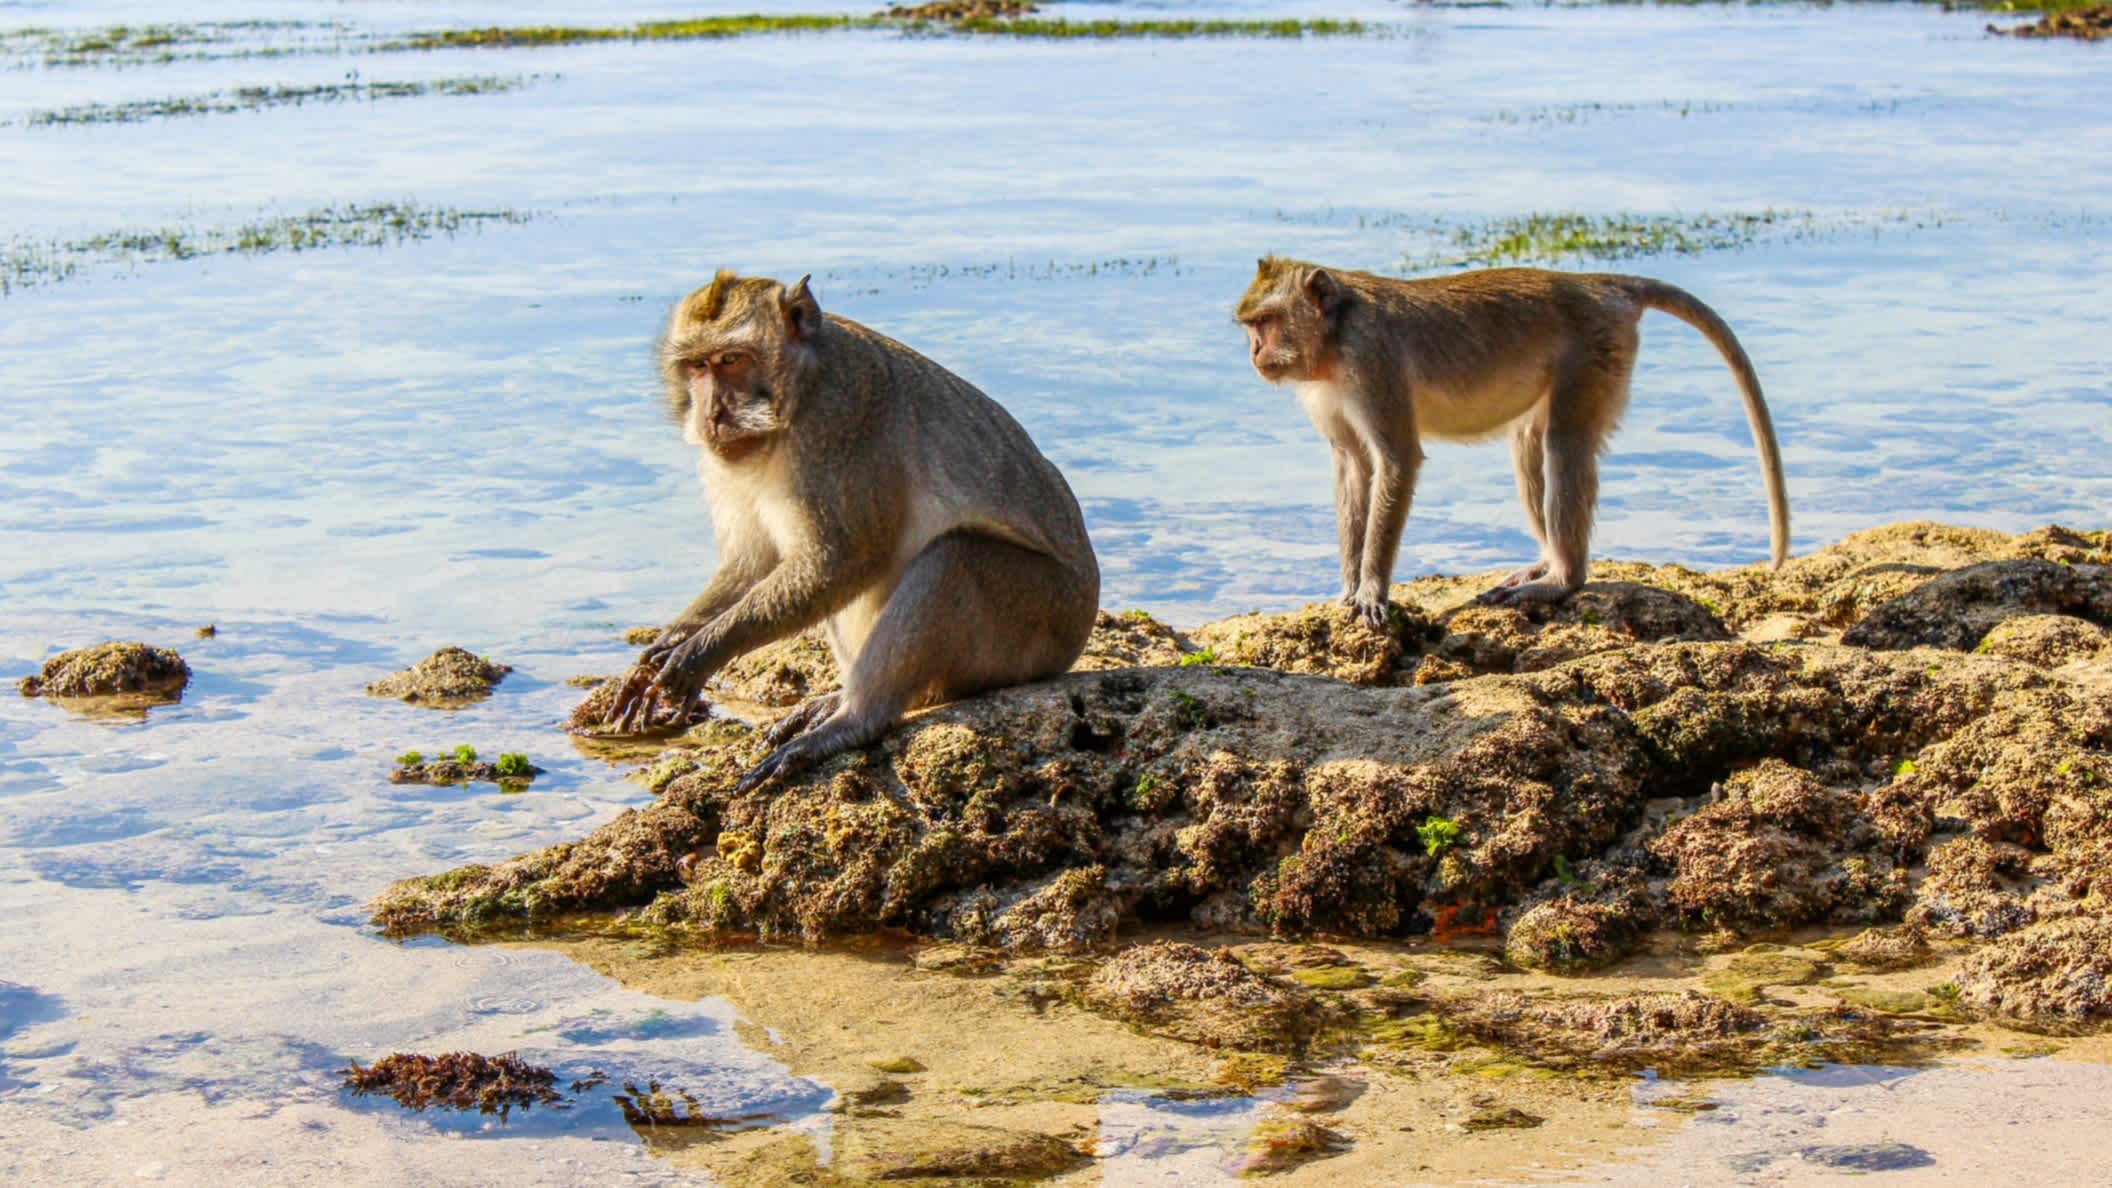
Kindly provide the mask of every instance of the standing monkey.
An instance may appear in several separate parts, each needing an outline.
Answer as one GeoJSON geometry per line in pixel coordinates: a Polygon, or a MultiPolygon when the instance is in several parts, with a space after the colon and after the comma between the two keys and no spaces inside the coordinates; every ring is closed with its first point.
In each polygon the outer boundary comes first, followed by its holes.
{"type": "Polygon", "coordinates": [[[1374,627],[1385,624],[1393,565],[1423,456],[1421,438],[1483,440],[1508,429],[1520,497],[1542,556],[1480,597],[1495,604],[1560,601],[1584,584],[1597,488],[1597,462],[1627,402],[1638,345],[1637,323],[1646,309],[1667,312],[1699,330],[1724,358],[1737,381],[1762,463],[1771,519],[1773,563],[1780,566],[1788,550],[1788,505],[1771,417],[1751,363],[1728,325],[1703,302],[1671,284],[1640,277],[1513,268],[1403,281],[1267,256],[1234,313],[1247,332],[1252,366],[1265,381],[1291,383],[1310,418],[1332,447],[1344,604],[1374,627]]]}
{"type": "Polygon", "coordinates": [[[804,277],[792,286],[724,271],[677,305],[660,351],[670,408],[698,455],[721,561],[707,589],[640,655],[607,719],[620,730],[648,721],[659,698],[687,707],[714,673],[740,654],[823,621],[843,681],[841,691],[813,698],[776,724],[767,737],[774,750],[740,781],[743,789],[872,741],[912,708],[1065,672],[1082,651],[1097,613],[1099,573],[1076,501],[1063,478],[1006,411],[975,388],[911,349],[853,322],[822,312],[804,277]]]}

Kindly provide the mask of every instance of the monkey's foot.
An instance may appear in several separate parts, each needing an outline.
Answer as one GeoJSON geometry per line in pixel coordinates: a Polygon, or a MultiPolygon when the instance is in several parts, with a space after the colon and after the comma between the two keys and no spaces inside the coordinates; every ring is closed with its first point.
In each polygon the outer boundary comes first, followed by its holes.
{"type": "Polygon", "coordinates": [[[768,782],[778,775],[792,776],[807,769],[820,759],[827,756],[811,743],[812,735],[801,735],[777,747],[737,782],[734,788],[735,795],[744,794],[768,782]]]}
{"type": "Polygon", "coordinates": [[[1562,601],[1574,593],[1580,583],[1571,583],[1549,576],[1542,576],[1516,585],[1507,582],[1481,594],[1475,601],[1481,605],[1514,606],[1529,604],[1549,604],[1562,601]]]}
{"type": "Polygon", "coordinates": [[[840,693],[833,692],[812,698],[795,708],[769,727],[764,737],[766,742],[774,748],[780,747],[789,740],[797,736],[834,713],[840,701],[840,693]]]}
{"type": "Polygon", "coordinates": [[[1385,630],[1390,616],[1390,603],[1383,593],[1376,596],[1360,595],[1344,599],[1344,605],[1348,607],[1353,618],[1360,620],[1375,630],[1385,630]]]}
{"type": "Polygon", "coordinates": [[[1515,571],[1498,584],[1497,590],[1513,588],[1544,577],[1549,569],[1549,563],[1541,561],[1515,571]]]}

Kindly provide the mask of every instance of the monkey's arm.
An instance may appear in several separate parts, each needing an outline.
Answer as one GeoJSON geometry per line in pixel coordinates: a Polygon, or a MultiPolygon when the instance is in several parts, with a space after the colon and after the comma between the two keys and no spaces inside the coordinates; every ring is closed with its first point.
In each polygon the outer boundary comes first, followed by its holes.
{"type": "Polygon", "coordinates": [[[1341,603],[1354,607],[1361,580],[1371,476],[1367,459],[1357,449],[1337,446],[1333,449],[1334,485],[1340,566],[1342,580],[1341,603]]]}
{"type": "Polygon", "coordinates": [[[1375,629],[1384,627],[1388,616],[1388,592],[1402,531],[1408,516],[1423,456],[1416,429],[1412,405],[1404,392],[1392,405],[1393,417],[1373,427],[1369,458],[1371,481],[1358,585],[1352,604],[1356,613],[1375,629]]]}
{"type": "Polygon", "coordinates": [[[674,649],[661,667],[655,686],[677,704],[686,704],[719,669],[738,656],[777,639],[788,637],[834,614],[881,577],[884,558],[827,549],[819,549],[784,560],[739,597],[737,601],[674,649]]]}
{"type": "Polygon", "coordinates": [[[770,571],[771,558],[749,551],[738,551],[726,556],[703,592],[687,607],[664,627],[651,647],[651,651],[670,651],[734,605],[770,571]]]}

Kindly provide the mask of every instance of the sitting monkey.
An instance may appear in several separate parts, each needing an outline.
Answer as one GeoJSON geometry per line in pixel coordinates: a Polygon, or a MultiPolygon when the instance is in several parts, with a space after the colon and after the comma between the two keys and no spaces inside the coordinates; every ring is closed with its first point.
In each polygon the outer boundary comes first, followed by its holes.
{"type": "Polygon", "coordinates": [[[811,699],[777,723],[767,737],[774,750],[740,781],[741,790],[875,740],[912,708],[1063,673],[1081,653],[1097,614],[1099,572],[1076,501],[1064,479],[1007,412],[977,389],[906,346],[820,308],[804,277],[792,286],[723,271],[675,308],[659,354],[670,408],[698,455],[721,562],[708,587],[641,653],[607,719],[622,730],[650,721],[658,698],[687,708],[713,674],[745,652],[822,622],[842,678],[842,690],[811,699]]]}
{"type": "Polygon", "coordinates": [[[1758,449],[1770,509],[1773,564],[1781,566],[1788,549],[1788,502],[1771,418],[1752,365],[1729,326],[1703,302],[1671,284],[1642,277],[1507,268],[1404,281],[1266,256],[1234,313],[1248,334],[1251,365],[1265,381],[1291,383],[1308,415],[1332,447],[1343,604],[1375,628],[1385,625],[1394,560],[1423,458],[1421,438],[1478,440],[1509,431],[1518,492],[1541,557],[1480,597],[1488,603],[1551,602],[1566,598],[1587,580],[1587,550],[1598,493],[1597,461],[1626,405],[1639,344],[1637,324],[1646,309],[1666,312],[1699,330],[1725,359],[1736,381],[1758,449]]]}

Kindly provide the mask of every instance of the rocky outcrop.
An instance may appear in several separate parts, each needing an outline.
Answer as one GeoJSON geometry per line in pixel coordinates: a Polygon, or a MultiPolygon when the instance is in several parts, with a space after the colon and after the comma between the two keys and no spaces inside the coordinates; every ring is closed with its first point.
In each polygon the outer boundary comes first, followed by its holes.
{"type": "MultiPolygon", "coordinates": [[[[735,795],[732,783],[763,751],[756,734],[715,722],[678,762],[655,768],[660,797],[574,843],[392,887],[375,905],[378,922],[397,932],[552,919],[569,911],[623,909],[638,924],[718,935],[813,938],[891,928],[1015,950],[1095,948],[1131,924],[1171,924],[1257,934],[1383,936],[1499,929],[1516,964],[1571,973],[1617,959],[1661,925],[1750,936],[1796,925],[1911,922],[1915,937],[1996,939],[2045,921],[2098,917],[2112,848],[2112,683],[2100,666],[1987,643],[2052,614],[2096,626],[2107,538],[2052,528],[2020,537],[1915,524],[1865,534],[1771,572],[1623,568],[1559,608],[1487,609],[1463,601],[1480,583],[1438,578],[1396,589],[1401,608],[1384,632],[1351,623],[1332,605],[1225,621],[1180,637],[1136,617],[1103,617],[1149,667],[1107,667],[942,707],[792,782],[735,795]]],[[[2021,1018],[2041,999],[1982,995],[1988,1013],[2021,1018]]]]}

